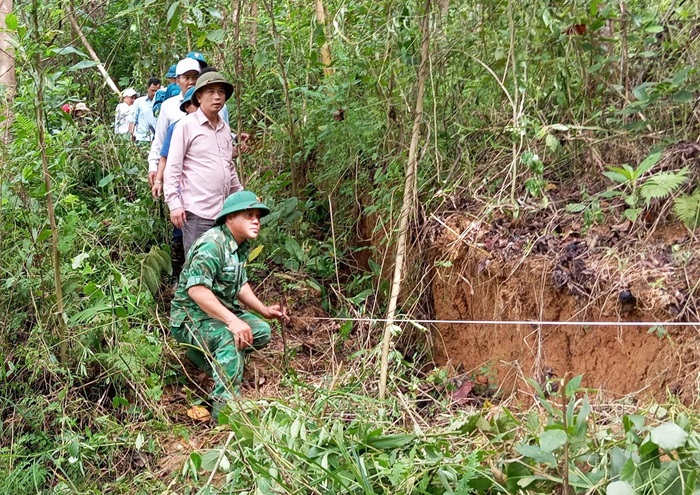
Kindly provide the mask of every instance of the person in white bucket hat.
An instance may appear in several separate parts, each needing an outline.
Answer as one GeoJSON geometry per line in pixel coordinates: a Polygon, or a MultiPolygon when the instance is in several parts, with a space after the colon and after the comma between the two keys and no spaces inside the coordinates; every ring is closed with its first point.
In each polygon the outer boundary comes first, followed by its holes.
{"type": "Polygon", "coordinates": [[[133,110],[133,105],[138,93],[131,87],[122,91],[122,97],[123,101],[117,105],[115,112],[114,129],[115,134],[119,135],[128,134],[129,130],[129,124],[133,110]]]}

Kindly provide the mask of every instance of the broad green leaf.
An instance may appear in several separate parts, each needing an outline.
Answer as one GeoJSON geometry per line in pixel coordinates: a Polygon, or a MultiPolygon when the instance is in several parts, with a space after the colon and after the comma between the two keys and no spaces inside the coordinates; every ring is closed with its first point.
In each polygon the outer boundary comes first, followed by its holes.
{"type": "Polygon", "coordinates": [[[605,171],[607,172],[603,172],[603,175],[607,177],[613,181],[617,183],[623,184],[627,182],[629,179],[625,176],[620,173],[612,171],[605,171]]]}
{"type": "Polygon", "coordinates": [[[643,443],[639,447],[639,453],[641,457],[644,461],[655,460],[659,457],[660,454],[658,445],[652,441],[651,442],[651,437],[647,437],[643,443]]]}
{"type": "Polygon", "coordinates": [[[624,415],[623,418],[623,425],[625,432],[636,431],[640,431],[644,428],[645,420],[644,416],[640,415],[624,415]]]}
{"type": "Polygon", "coordinates": [[[552,465],[556,465],[556,459],[554,455],[550,452],[544,452],[539,446],[535,445],[520,445],[516,447],[516,451],[524,456],[532,459],[536,462],[543,464],[552,465]]]}
{"type": "Polygon", "coordinates": [[[17,18],[14,13],[9,13],[5,18],[5,22],[6,26],[9,30],[14,31],[18,28],[18,23],[17,18]]]}
{"type": "Polygon", "coordinates": [[[610,460],[610,476],[613,478],[619,476],[625,464],[630,458],[630,453],[625,451],[618,446],[614,446],[611,450],[609,454],[610,460]]]}
{"type": "Polygon", "coordinates": [[[84,60],[79,62],[68,68],[68,71],[73,71],[82,69],[89,68],[99,65],[98,63],[92,60],[84,60]]]}
{"type": "Polygon", "coordinates": [[[577,417],[573,435],[578,438],[584,438],[587,431],[587,419],[589,414],[591,410],[589,400],[587,396],[584,396],[583,400],[578,413],[577,417]]]}
{"type": "Polygon", "coordinates": [[[172,275],[172,262],[170,254],[165,251],[157,248],[152,250],[149,256],[152,256],[157,262],[161,271],[167,273],[168,275],[172,275]]]}
{"type": "Polygon", "coordinates": [[[210,32],[206,35],[206,38],[213,43],[218,44],[222,43],[224,41],[225,35],[225,31],[222,29],[217,29],[210,32]]]}
{"type": "Polygon", "coordinates": [[[221,454],[221,449],[212,449],[208,450],[201,455],[201,468],[205,471],[212,471],[216,465],[221,454]]]}
{"type": "Polygon", "coordinates": [[[160,279],[161,269],[159,257],[152,254],[154,253],[149,253],[144,259],[143,263],[148,266],[152,268],[154,272],[160,279]]]}
{"type": "Polygon", "coordinates": [[[566,432],[560,429],[554,429],[550,430],[547,430],[542,433],[539,438],[540,447],[543,451],[547,452],[551,452],[562,446],[566,444],[567,440],[567,436],[566,432]]]}
{"type": "Polygon", "coordinates": [[[649,155],[646,159],[642,161],[634,172],[633,179],[636,179],[640,177],[654,166],[659,160],[661,156],[661,152],[656,152],[658,153],[653,153],[649,155]]]}
{"type": "Polygon", "coordinates": [[[569,398],[573,397],[576,392],[580,387],[583,375],[577,375],[567,382],[565,389],[565,397],[569,398]]]}
{"type": "Polygon", "coordinates": [[[608,199],[616,197],[622,196],[623,193],[621,191],[613,190],[610,190],[600,193],[600,197],[604,199],[608,199]]]}
{"type": "Polygon", "coordinates": [[[620,473],[620,478],[625,481],[632,483],[636,483],[640,479],[640,475],[637,468],[637,463],[634,459],[630,458],[624,464],[620,473]]]}
{"type": "Polygon", "coordinates": [[[650,436],[650,440],[663,450],[668,451],[675,450],[684,446],[688,438],[688,433],[675,423],[670,423],[670,422],[661,425],[651,430],[650,436]]]}
{"type": "Polygon", "coordinates": [[[55,55],[70,55],[74,54],[87,59],[87,55],[83,53],[71,46],[67,46],[62,48],[51,48],[47,51],[55,55]]]}
{"type": "Polygon", "coordinates": [[[150,266],[143,262],[142,266],[141,277],[142,281],[146,286],[152,295],[156,295],[158,291],[160,279],[159,274],[150,266]]]}
{"type": "Polygon", "coordinates": [[[374,448],[382,450],[388,450],[402,447],[414,441],[416,435],[402,434],[395,434],[391,435],[381,435],[367,438],[364,442],[367,445],[374,448]]]}
{"type": "Polygon", "coordinates": [[[634,489],[630,484],[625,481],[616,481],[609,484],[606,488],[606,495],[634,495],[634,489]]]}
{"type": "Polygon", "coordinates": [[[220,10],[211,7],[207,7],[206,9],[209,14],[213,17],[217,19],[221,19],[224,17],[223,16],[220,10]]]}
{"type": "Polygon", "coordinates": [[[637,100],[641,101],[645,101],[649,99],[648,92],[647,94],[646,88],[644,85],[640,85],[633,89],[633,94],[637,100]]]}
{"type": "Polygon", "coordinates": [[[114,175],[110,173],[111,174],[109,174],[101,179],[98,184],[98,187],[103,187],[110,183],[114,178],[114,175]]]}
{"type": "Polygon", "coordinates": [[[681,103],[686,103],[690,102],[694,100],[694,96],[692,92],[687,90],[680,90],[673,94],[672,99],[674,102],[681,103]]]}
{"type": "Polygon", "coordinates": [[[253,64],[256,70],[257,71],[261,70],[266,64],[267,63],[267,59],[264,51],[262,50],[257,50],[253,58],[253,64]]]}
{"type": "Polygon", "coordinates": [[[566,211],[572,213],[577,213],[581,212],[586,209],[586,205],[582,203],[571,203],[566,206],[566,211]]]}
{"type": "Polygon", "coordinates": [[[624,211],[624,217],[633,223],[637,221],[636,220],[641,212],[641,208],[630,208],[624,211]]]}
{"type": "Polygon", "coordinates": [[[545,26],[550,27],[552,23],[552,17],[548,9],[545,9],[542,14],[542,18],[545,25],[545,26]]]}
{"type": "Polygon", "coordinates": [[[678,71],[674,76],[671,81],[673,85],[677,86],[681,84],[686,80],[689,73],[693,68],[692,66],[688,66],[678,71]]]}
{"type": "Polygon", "coordinates": [[[555,151],[559,148],[560,144],[559,141],[556,137],[551,134],[547,134],[546,139],[545,137],[545,142],[548,148],[549,148],[553,151],[555,151]]]}
{"type": "Polygon", "coordinates": [[[264,249],[264,245],[262,245],[262,244],[257,246],[249,253],[247,262],[248,261],[250,263],[254,261],[260,254],[263,250],[264,249]]]}
{"type": "Polygon", "coordinates": [[[190,460],[192,464],[196,471],[200,471],[202,463],[202,458],[199,453],[193,452],[190,455],[190,460]]]}
{"type": "Polygon", "coordinates": [[[180,2],[179,0],[174,2],[173,3],[169,8],[166,17],[166,23],[169,23],[175,14],[179,6],[180,2]]]}
{"type": "Polygon", "coordinates": [[[145,439],[143,433],[139,433],[137,436],[135,443],[135,447],[136,451],[140,451],[141,449],[145,443],[145,439]]]}

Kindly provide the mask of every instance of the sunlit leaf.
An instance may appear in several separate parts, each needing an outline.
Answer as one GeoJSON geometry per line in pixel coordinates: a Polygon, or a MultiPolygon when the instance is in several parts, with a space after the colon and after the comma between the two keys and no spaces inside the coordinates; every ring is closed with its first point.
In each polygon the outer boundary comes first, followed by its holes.
{"type": "Polygon", "coordinates": [[[17,17],[12,13],[6,14],[5,21],[6,26],[9,30],[13,31],[17,29],[18,25],[17,17]]]}
{"type": "Polygon", "coordinates": [[[616,481],[609,484],[606,488],[606,495],[634,495],[634,489],[630,484],[625,481],[616,481]]]}
{"type": "Polygon", "coordinates": [[[679,426],[677,424],[669,422],[661,425],[651,430],[650,436],[650,440],[663,450],[668,451],[677,449],[684,446],[688,438],[688,433],[679,426]]]}
{"type": "Polygon", "coordinates": [[[566,432],[560,429],[554,429],[550,430],[547,430],[542,433],[539,438],[540,447],[543,451],[547,452],[551,452],[562,446],[566,444],[567,440],[567,436],[566,432]]]}
{"type": "Polygon", "coordinates": [[[62,48],[51,48],[47,51],[56,55],[72,55],[74,54],[87,59],[87,55],[71,46],[67,46],[62,48]]]}
{"type": "Polygon", "coordinates": [[[100,64],[92,60],[84,60],[79,62],[68,68],[68,71],[72,71],[77,70],[94,67],[100,64]]]}
{"type": "Polygon", "coordinates": [[[98,183],[98,187],[103,187],[110,183],[114,179],[114,175],[111,173],[101,179],[98,183]]]}
{"type": "Polygon", "coordinates": [[[218,44],[222,43],[224,41],[226,32],[222,29],[218,29],[210,32],[206,35],[206,38],[213,43],[218,44]]]}
{"type": "Polygon", "coordinates": [[[251,263],[260,255],[264,248],[264,245],[258,245],[249,253],[247,261],[251,263]]]}

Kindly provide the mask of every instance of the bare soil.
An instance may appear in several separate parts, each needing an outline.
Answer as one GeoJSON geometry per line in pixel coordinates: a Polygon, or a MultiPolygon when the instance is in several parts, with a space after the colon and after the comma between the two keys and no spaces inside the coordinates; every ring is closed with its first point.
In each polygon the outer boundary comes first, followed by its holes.
{"type": "Polygon", "coordinates": [[[583,386],[593,388],[611,399],[629,395],[632,401],[642,397],[662,399],[671,393],[687,404],[697,399],[700,389],[700,326],[650,328],[646,326],[621,327],[613,322],[698,321],[698,307],[695,298],[700,277],[700,243],[679,226],[654,226],[653,232],[631,234],[629,225],[594,227],[584,236],[579,225],[563,222],[538,225],[538,220],[513,222],[502,219],[486,224],[457,213],[443,220],[444,227],[433,245],[435,264],[432,288],[432,303],[436,320],[560,321],[611,321],[610,326],[548,326],[536,324],[437,324],[435,333],[435,363],[450,366],[498,386],[503,394],[532,392],[525,379],[531,378],[543,385],[560,377],[584,374],[583,386]]]}

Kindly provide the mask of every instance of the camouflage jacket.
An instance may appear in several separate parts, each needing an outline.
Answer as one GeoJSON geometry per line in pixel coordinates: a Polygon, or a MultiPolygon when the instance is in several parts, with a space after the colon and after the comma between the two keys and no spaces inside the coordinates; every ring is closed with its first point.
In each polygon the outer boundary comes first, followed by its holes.
{"type": "Polygon", "coordinates": [[[248,256],[249,244],[246,240],[239,246],[226,225],[214,227],[200,236],[191,247],[181,273],[177,289],[171,304],[171,328],[177,328],[187,319],[194,321],[199,321],[210,318],[188,294],[188,288],[197,285],[203,285],[210,289],[221,303],[228,309],[237,314],[241,313],[241,308],[237,298],[238,294],[247,281],[245,265],[248,256]]]}

